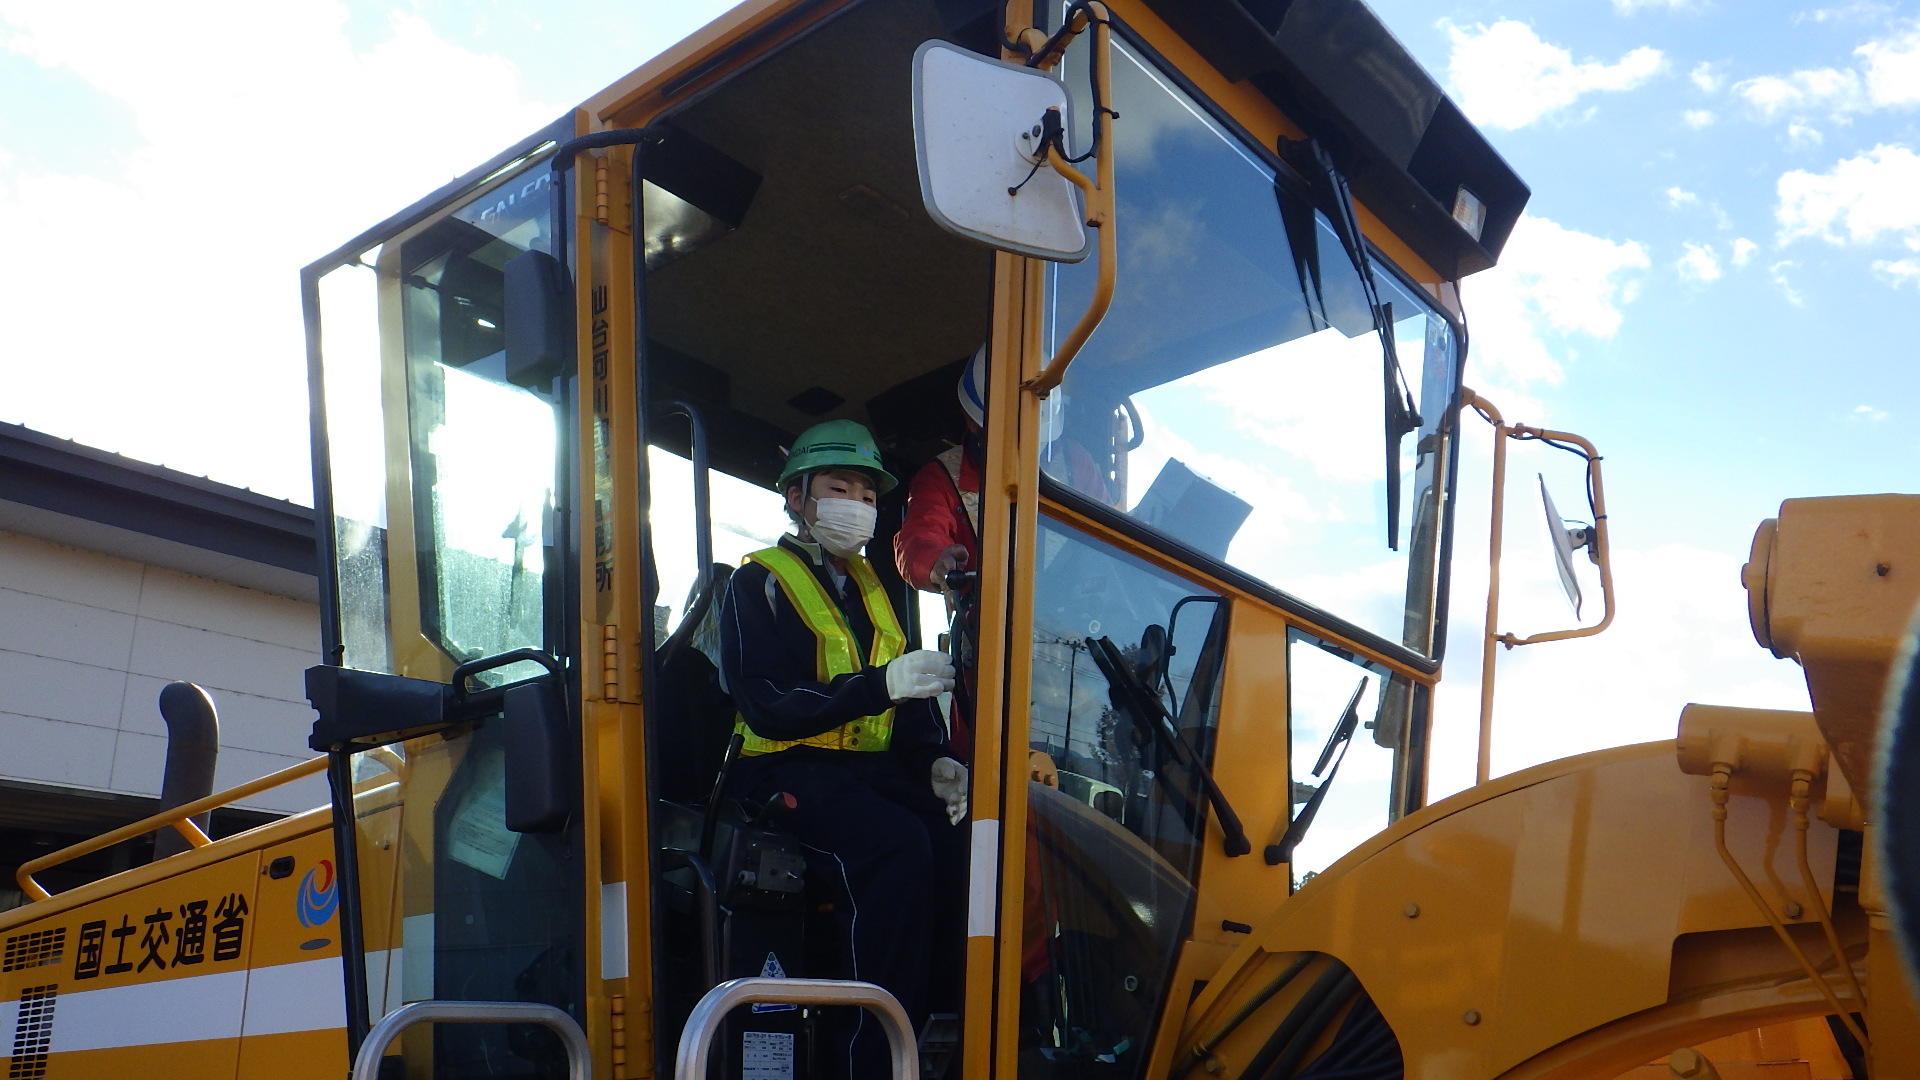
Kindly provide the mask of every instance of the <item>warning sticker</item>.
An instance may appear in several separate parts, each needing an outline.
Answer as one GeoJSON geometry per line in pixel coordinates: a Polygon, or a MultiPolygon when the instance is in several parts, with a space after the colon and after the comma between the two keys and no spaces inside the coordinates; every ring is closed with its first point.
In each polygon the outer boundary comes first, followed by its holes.
{"type": "Polygon", "coordinates": [[[742,1080],[793,1080],[795,1036],[790,1033],[744,1031],[742,1035],[742,1080]]]}
{"type": "MultiPolygon", "coordinates": [[[[769,951],[766,957],[759,977],[783,979],[789,977],[775,952],[769,951]]],[[[758,1014],[796,1010],[797,1006],[789,1003],[753,1003],[750,1008],[751,1013],[758,1014]]]]}

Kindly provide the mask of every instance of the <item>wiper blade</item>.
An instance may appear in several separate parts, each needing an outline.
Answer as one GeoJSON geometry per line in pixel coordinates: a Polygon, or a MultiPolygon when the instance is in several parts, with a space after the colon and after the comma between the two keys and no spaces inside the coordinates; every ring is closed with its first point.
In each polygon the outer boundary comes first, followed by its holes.
{"type": "Polygon", "coordinates": [[[1377,327],[1383,346],[1384,435],[1388,546],[1391,551],[1398,551],[1401,479],[1400,448],[1406,434],[1418,430],[1423,421],[1416,408],[1409,385],[1398,359],[1393,330],[1393,311],[1391,301],[1375,307],[1377,327]]]}
{"type": "Polygon", "coordinates": [[[1309,829],[1328,790],[1332,785],[1359,723],[1358,705],[1371,678],[1363,675],[1350,698],[1345,710],[1328,739],[1311,773],[1318,778],[1324,770],[1327,774],[1292,821],[1280,840],[1265,849],[1264,855],[1268,866],[1291,862],[1294,851],[1309,829]]]}
{"type": "MultiPolygon", "coordinates": [[[[1330,154],[1315,139],[1291,140],[1282,138],[1277,147],[1283,159],[1307,182],[1314,207],[1325,215],[1358,274],[1366,302],[1382,344],[1387,505],[1387,543],[1390,550],[1398,551],[1399,535],[1400,486],[1399,451],[1403,437],[1423,424],[1398,358],[1394,340],[1391,304],[1381,303],[1347,180],[1335,165],[1330,154]]],[[[1313,303],[1318,301],[1321,321],[1328,321],[1311,225],[1289,217],[1285,220],[1298,276],[1306,259],[1314,295],[1308,298],[1310,323],[1313,303]]],[[[1303,294],[1307,292],[1308,276],[1301,276],[1303,294]]],[[[1282,198],[1283,217],[1289,201],[1282,198]]]]}
{"type": "Polygon", "coordinates": [[[1229,857],[1243,856],[1251,851],[1251,843],[1239,818],[1199,757],[1179,738],[1171,717],[1154,693],[1146,687],[1126,663],[1109,636],[1087,640],[1089,654],[1112,688],[1116,706],[1132,714],[1138,726],[1146,728],[1180,767],[1189,771],[1199,779],[1204,793],[1224,832],[1224,850],[1229,857]]]}

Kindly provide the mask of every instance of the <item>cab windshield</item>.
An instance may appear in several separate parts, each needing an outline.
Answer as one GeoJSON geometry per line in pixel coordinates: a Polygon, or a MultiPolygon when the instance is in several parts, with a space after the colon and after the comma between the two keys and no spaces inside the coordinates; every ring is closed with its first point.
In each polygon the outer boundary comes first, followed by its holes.
{"type": "MultiPolygon", "coordinates": [[[[1117,200],[1118,277],[1113,306],[1075,361],[1043,422],[1043,471],[1059,485],[1371,633],[1424,654],[1432,652],[1436,569],[1457,362],[1456,334],[1427,297],[1375,260],[1377,294],[1398,354],[1400,372],[1389,369],[1359,275],[1325,217],[1303,206],[1269,161],[1118,40],[1113,63],[1117,200]],[[1410,391],[1421,421],[1391,446],[1386,433],[1387,394],[1410,391]],[[1397,537],[1387,527],[1388,469],[1400,473],[1397,537]]],[[[1049,346],[1070,332],[1093,295],[1097,268],[1092,262],[1057,266],[1050,278],[1049,346]]],[[[1062,74],[1077,99],[1075,130],[1084,137],[1090,112],[1083,42],[1070,51],[1062,74]]]]}

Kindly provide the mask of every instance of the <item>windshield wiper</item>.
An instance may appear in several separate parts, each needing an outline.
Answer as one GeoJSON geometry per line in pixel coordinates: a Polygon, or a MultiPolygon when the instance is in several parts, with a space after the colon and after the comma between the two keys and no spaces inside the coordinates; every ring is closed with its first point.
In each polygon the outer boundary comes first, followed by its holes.
{"type": "Polygon", "coordinates": [[[1087,639],[1089,655],[1108,681],[1115,705],[1132,715],[1138,728],[1145,727],[1178,765],[1196,777],[1223,830],[1225,852],[1230,858],[1248,854],[1252,848],[1241,821],[1199,757],[1178,735],[1171,717],[1155,693],[1146,686],[1126,662],[1110,637],[1087,639]]]}
{"type": "MultiPolygon", "coordinates": [[[[1383,350],[1384,433],[1386,462],[1387,542],[1390,550],[1398,551],[1400,498],[1400,447],[1404,436],[1423,425],[1399,359],[1393,333],[1392,305],[1381,303],[1346,179],[1336,167],[1330,154],[1314,139],[1292,140],[1282,138],[1277,145],[1280,155],[1306,181],[1314,207],[1324,213],[1356,271],[1383,350]]],[[[1314,303],[1318,301],[1321,321],[1328,322],[1312,224],[1286,215],[1290,200],[1283,195],[1280,200],[1295,264],[1305,295],[1310,277],[1299,272],[1309,269],[1313,295],[1307,298],[1311,323],[1314,303]]]]}
{"type": "Polygon", "coordinates": [[[1345,710],[1328,739],[1311,773],[1316,778],[1325,770],[1326,775],[1278,842],[1267,847],[1264,854],[1268,866],[1291,862],[1295,848],[1307,833],[1329,788],[1333,783],[1359,721],[1358,705],[1369,682],[1369,676],[1363,675],[1348,702],[1345,710]]]}

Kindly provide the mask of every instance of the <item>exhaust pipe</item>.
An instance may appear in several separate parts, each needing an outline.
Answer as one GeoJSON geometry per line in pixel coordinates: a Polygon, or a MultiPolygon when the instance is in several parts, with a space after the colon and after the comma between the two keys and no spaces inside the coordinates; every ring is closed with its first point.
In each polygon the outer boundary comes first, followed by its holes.
{"type": "MultiPolygon", "coordinates": [[[[217,712],[207,691],[192,682],[176,681],[164,686],[159,695],[159,709],[169,731],[161,794],[162,810],[183,805],[212,795],[219,740],[217,712]]],[[[188,850],[191,845],[175,830],[167,827],[155,835],[154,861],[188,850]]],[[[209,831],[211,811],[193,819],[203,831],[209,831]]]]}

